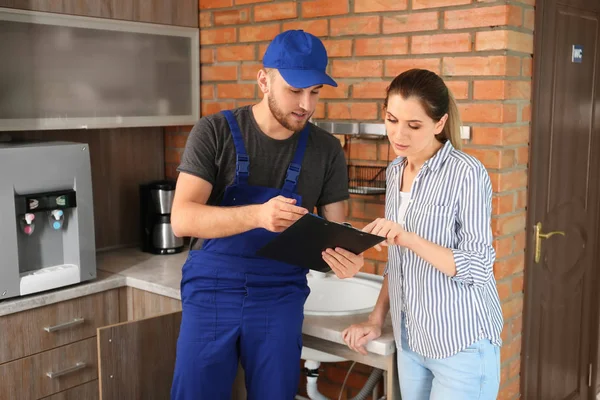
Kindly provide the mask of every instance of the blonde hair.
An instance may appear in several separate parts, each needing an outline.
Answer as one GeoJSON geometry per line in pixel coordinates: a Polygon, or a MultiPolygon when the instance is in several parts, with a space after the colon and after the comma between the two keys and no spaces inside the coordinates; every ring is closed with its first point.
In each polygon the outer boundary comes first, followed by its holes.
{"type": "Polygon", "coordinates": [[[460,131],[461,121],[456,102],[453,95],[441,77],[431,71],[422,69],[410,69],[397,76],[391,83],[387,89],[383,107],[387,108],[389,96],[399,94],[405,99],[413,97],[418,99],[429,117],[436,122],[440,121],[446,113],[448,116],[443,129],[436,137],[442,144],[449,140],[454,148],[462,149],[462,142],[460,138],[460,131]]]}

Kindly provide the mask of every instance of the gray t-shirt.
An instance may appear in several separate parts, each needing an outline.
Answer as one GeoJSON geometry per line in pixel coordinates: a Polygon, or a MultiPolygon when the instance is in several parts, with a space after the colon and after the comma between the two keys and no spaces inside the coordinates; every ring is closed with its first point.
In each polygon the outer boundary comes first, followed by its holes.
{"type": "MultiPolygon", "coordinates": [[[[220,205],[225,189],[234,182],[236,161],[236,153],[231,133],[225,117],[221,112],[201,118],[196,124],[189,135],[178,171],[195,175],[211,183],[214,187],[207,203],[211,205],[220,205]]],[[[340,141],[329,133],[310,123],[310,132],[296,191],[302,198],[302,206],[312,212],[314,208],[349,199],[346,159],[340,141]]],[[[261,131],[253,115],[251,105],[232,110],[240,127],[250,162],[248,183],[251,185],[282,188],[288,166],[292,160],[300,135],[299,131],[286,140],[277,140],[268,136],[261,131]]]]}

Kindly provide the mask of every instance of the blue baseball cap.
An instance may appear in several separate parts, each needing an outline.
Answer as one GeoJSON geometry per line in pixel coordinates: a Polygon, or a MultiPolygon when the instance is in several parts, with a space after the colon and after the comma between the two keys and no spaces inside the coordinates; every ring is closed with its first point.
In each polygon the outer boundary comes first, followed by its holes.
{"type": "Polygon", "coordinates": [[[326,69],[328,62],[327,52],[321,40],[309,33],[302,30],[288,30],[277,35],[269,45],[263,58],[263,66],[266,68],[272,68],[277,69],[287,83],[291,86],[300,89],[320,85],[328,85],[337,87],[337,83],[332,78],[326,74],[326,69]]]}

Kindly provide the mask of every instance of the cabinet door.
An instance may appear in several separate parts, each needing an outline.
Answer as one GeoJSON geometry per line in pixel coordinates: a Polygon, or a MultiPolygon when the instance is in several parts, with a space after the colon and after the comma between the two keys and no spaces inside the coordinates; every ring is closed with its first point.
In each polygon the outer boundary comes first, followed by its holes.
{"type": "Polygon", "coordinates": [[[176,357],[176,344],[179,333],[181,320],[181,312],[175,312],[150,318],[117,324],[98,329],[97,339],[98,343],[100,399],[161,400],[169,398],[176,357]]]}

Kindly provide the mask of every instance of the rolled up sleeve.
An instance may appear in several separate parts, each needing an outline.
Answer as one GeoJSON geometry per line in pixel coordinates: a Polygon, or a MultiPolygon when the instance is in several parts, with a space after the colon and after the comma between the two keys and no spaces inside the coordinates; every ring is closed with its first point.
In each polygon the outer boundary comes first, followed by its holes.
{"type": "Polygon", "coordinates": [[[466,176],[459,195],[456,223],[457,240],[456,245],[452,250],[456,267],[456,274],[452,279],[458,282],[472,286],[482,286],[493,278],[493,266],[495,259],[495,251],[492,244],[493,238],[491,227],[491,212],[492,190],[489,176],[486,169],[482,166],[470,170],[466,176]]]}

